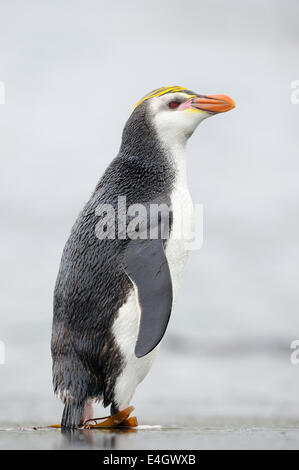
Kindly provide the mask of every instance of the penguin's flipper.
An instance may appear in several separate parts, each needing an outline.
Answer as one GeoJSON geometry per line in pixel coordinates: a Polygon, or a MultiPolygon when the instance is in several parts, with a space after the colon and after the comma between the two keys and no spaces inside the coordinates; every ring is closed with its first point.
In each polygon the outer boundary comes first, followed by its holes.
{"type": "Polygon", "coordinates": [[[166,330],[171,313],[173,297],[172,284],[170,272],[167,260],[165,254],[162,239],[139,240],[130,240],[125,251],[124,260],[124,268],[126,273],[136,288],[141,312],[141,317],[137,341],[135,348],[135,355],[139,358],[144,356],[153,350],[160,342],[166,330]]]}

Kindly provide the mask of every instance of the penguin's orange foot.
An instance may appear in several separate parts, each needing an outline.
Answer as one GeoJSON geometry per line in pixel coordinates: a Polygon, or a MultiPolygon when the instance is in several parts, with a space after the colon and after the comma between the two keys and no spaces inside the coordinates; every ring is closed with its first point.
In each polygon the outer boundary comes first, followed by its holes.
{"type": "Polygon", "coordinates": [[[137,427],[138,425],[138,421],[136,416],[132,416],[134,417],[130,417],[125,420],[121,425],[121,426],[130,427],[137,427]]]}
{"type": "Polygon", "coordinates": [[[134,427],[138,426],[137,417],[129,417],[135,407],[130,406],[125,409],[119,412],[112,416],[108,417],[101,422],[96,422],[99,420],[104,418],[98,418],[86,420],[83,424],[83,429],[92,429],[102,427],[106,428],[123,426],[128,427],[134,427]]]}

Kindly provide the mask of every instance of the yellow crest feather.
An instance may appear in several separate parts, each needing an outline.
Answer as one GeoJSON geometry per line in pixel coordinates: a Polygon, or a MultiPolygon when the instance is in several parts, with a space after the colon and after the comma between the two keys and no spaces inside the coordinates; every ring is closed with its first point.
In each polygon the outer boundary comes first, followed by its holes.
{"type": "Polygon", "coordinates": [[[172,86],[168,87],[162,87],[154,90],[148,94],[146,95],[139,101],[134,105],[134,107],[133,111],[143,102],[146,100],[154,97],[163,95],[167,93],[173,93],[181,91],[187,91],[187,89],[183,87],[179,86],[172,86]]]}

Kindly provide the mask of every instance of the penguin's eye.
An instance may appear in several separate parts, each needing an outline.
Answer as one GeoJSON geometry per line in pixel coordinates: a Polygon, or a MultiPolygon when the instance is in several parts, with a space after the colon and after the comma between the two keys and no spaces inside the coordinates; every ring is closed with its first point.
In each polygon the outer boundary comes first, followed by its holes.
{"type": "Polygon", "coordinates": [[[180,104],[178,101],[171,101],[169,104],[169,108],[173,109],[177,108],[180,104]]]}

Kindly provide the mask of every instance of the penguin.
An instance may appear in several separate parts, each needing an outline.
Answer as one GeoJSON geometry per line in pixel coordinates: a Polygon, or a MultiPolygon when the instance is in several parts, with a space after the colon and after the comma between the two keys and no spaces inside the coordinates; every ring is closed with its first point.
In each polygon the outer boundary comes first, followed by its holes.
{"type": "Polygon", "coordinates": [[[187,183],[186,160],[186,143],[197,127],[207,117],[233,109],[236,103],[227,95],[202,95],[180,86],[170,86],[156,89],[143,97],[135,106],[124,128],[119,152],[103,174],[89,200],[77,218],[64,248],[54,291],[54,307],[51,345],[54,393],[65,403],[60,427],[65,430],[77,428],[93,417],[93,402],[102,402],[104,407],[110,406],[112,416],[124,409],[129,405],[137,387],[148,373],[152,365],[167,327],[188,256],[188,249],[182,236],[177,236],[183,226],[193,226],[193,205],[187,183]],[[146,225],[138,222],[133,229],[129,227],[140,204],[146,210],[146,225]],[[151,236],[149,211],[153,207],[158,208],[153,231],[155,236],[151,236]],[[116,230],[112,223],[119,219],[121,215],[125,217],[124,228],[116,230]],[[126,203],[121,211],[119,202],[120,197],[126,203]],[[160,207],[169,208],[163,215],[160,207]]]}

